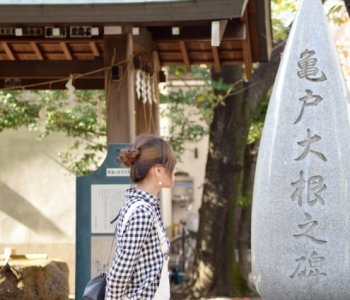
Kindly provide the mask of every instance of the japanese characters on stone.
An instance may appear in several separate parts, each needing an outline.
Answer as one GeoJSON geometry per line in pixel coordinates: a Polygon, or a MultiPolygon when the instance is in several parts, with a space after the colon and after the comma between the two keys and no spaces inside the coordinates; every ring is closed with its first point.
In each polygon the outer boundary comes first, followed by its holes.
{"type": "MultiPolygon", "coordinates": [[[[299,256],[294,258],[295,262],[295,269],[288,275],[292,279],[300,278],[307,280],[313,280],[317,283],[321,277],[327,276],[327,259],[323,253],[319,250],[321,246],[327,243],[327,239],[323,235],[325,234],[320,230],[320,223],[317,217],[317,212],[321,206],[327,206],[327,201],[323,194],[327,187],[323,174],[310,174],[309,178],[304,175],[309,173],[307,169],[308,165],[307,160],[315,159],[320,164],[327,163],[327,155],[319,150],[322,137],[317,132],[317,128],[313,128],[305,127],[305,134],[300,140],[294,141],[300,148],[300,152],[292,159],[296,162],[304,162],[303,167],[290,183],[292,190],[290,198],[300,209],[304,217],[297,221],[297,225],[293,230],[293,239],[304,241],[306,246],[303,253],[299,256]]],[[[297,75],[304,85],[305,94],[300,95],[298,103],[300,106],[299,113],[293,122],[294,126],[308,126],[308,118],[307,114],[309,110],[316,110],[324,99],[317,91],[319,82],[327,80],[326,74],[317,65],[318,60],[316,52],[313,50],[305,49],[299,56],[297,75]]]]}

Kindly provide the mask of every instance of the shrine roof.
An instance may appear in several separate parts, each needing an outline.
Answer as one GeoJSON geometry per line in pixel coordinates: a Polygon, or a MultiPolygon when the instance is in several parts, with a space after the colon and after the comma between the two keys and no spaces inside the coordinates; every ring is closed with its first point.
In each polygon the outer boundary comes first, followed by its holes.
{"type": "Polygon", "coordinates": [[[56,0],[9,0],[11,1],[4,0],[0,0],[0,5],[3,4],[23,5],[27,4],[40,5],[44,5],[57,4],[61,5],[78,4],[108,4],[135,3],[146,3],[167,2],[174,2],[189,1],[187,0],[109,0],[111,1],[103,0],[72,0],[68,1],[56,0]]]}
{"type": "Polygon", "coordinates": [[[241,17],[248,0],[164,0],[148,0],[144,1],[136,0],[132,1],[128,0],[88,0],[84,1],[78,0],[63,1],[51,0],[46,1],[38,0],[18,0],[12,1],[2,0],[0,3],[0,17],[1,23],[12,23],[16,22],[33,23],[58,22],[144,22],[177,21],[226,19],[241,17]]]}
{"type": "MultiPolygon", "coordinates": [[[[110,35],[118,35],[132,32],[133,52],[136,56],[157,51],[160,66],[184,64],[188,70],[191,65],[210,64],[218,73],[224,64],[244,64],[247,77],[251,76],[253,62],[264,62],[269,59],[272,47],[270,0],[133,0],[72,0],[68,1],[46,0],[16,0],[12,1],[0,0],[0,88],[21,82],[22,86],[66,77],[70,74],[84,74],[105,67],[106,38],[110,35]],[[212,41],[219,39],[218,45],[212,41]]],[[[104,71],[76,81],[77,88],[104,88],[104,71]]]]}

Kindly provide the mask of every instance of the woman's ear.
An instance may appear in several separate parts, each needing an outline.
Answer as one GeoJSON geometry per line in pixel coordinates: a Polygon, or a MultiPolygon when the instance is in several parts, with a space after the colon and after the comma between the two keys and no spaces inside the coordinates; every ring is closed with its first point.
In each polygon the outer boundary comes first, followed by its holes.
{"type": "Polygon", "coordinates": [[[156,166],[155,167],[155,171],[157,175],[157,176],[161,175],[161,171],[162,171],[160,166],[158,165],[156,166]]]}
{"type": "Polygon", "coordinates": [[[156,165],[152,167],[151,170],[152,175],[156,177],[157,179],[161,174],[161,170],[160,166],[156,165]]]}

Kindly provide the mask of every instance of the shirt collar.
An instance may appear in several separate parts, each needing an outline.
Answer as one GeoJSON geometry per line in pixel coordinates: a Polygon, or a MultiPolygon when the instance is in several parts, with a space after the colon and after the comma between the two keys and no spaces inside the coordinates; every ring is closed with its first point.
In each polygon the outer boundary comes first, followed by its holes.
{"type": "Polygon", "coordinates": [[[130,199],[133,198],[141,198],[152,204],[157,205],[159,204],[160,200],[161,199],[157,196],[152,195],[146,192],[135,187],[130,187],[132,188],[127,189],[125,195],[126,197],[130,199]]]}

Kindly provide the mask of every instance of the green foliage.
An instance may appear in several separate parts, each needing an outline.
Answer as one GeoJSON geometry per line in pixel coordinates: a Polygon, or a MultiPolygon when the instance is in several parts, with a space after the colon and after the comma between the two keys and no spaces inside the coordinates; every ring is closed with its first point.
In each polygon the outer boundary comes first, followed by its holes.
{"type": "Polygon", "coordinates": [[[269,100],[271,95],[272,89],[270,89],[270,90],[265,96],[263,100],[260,105],[259,109],[254,117],[252,122],[250,126],[250,128],[247,139],[247,144],[249,145],[254,143],[260,139],[261,138],[264,122],[268,106],[269,100]]]}
{"type": "Polygon", "coordinates": [[[182,66],[169,68],[169,74],[174,76],[177,79],[182,81],[182,86],[175,86],[170,83],[166,86],[165,92],[161,94],[161,103],[165,103],[184,104],[196,107],[202,112],[204,121],[210,124],[212,116],[212,111],[219,103],[224,105],[224,101],[227,96],[233,89],[233,85],[223,82],[223,80],[214,80],[211,78],[210,67],[205,67],[193,66],[191,73],[185,73],[182,66]],[[189,82],[193,82],[191,86],[189,82]]]}
{"type": "MultiPolygon", "coordinates": [[[[16,92],[0,92],[0,131],[11,128],[16,129],[22,126],[37,133],[40,140],[54,132],[63,132],[74,140],[71,147],[59,155],[64,166],[76,175],[85,175],[95,170],[99,165],[106,151],[106,119],[104,91],[75,91],[76,100],[73,108],[67,101],[68,96],[66,91],[26,91],[16,92]]],[[[173,146],[179,158],[184,151],[184,145],[186,141],[197,141],[208,133],[208,126],[212,119],[214,107],[219,104],[224,105],[224,100],[227,94],[232,90],[232,86],[225,84],[221,81],[212,81],[209,68],[194,68],[190,78],[200,84],[194,87],[187,86],[185,82],[181,89],[168,84],[163,95],[161,93],[161,102],[169,104],[161,111],[161,115],[169,119],[171,123],[169,135],[165,137],[173,146]]],[[[171,70],[173,76],[180,78],[184,75],[184,68],[178,67],[171,70]]]]}
{"type": "Polygon", "coordinates": [[[297,7],[298,1],[292,0],[271,0],[272,22],[272,26],[274,41],[276,43],[286,40],[288,35],[289,29],[294,17],[297,7]]]}
{"type": "MultiPolygon", "coordinates": [[[[289,32],[290,27],[294,18],[296,10],[298,5],[298,1],[292,0],[271,0],[272,26],[274,41],[276,43],[286,40],[289,32]]],[[[247,140],[247,144],[252,144],[259,140],[261,136],[265,117],[271,90],[265,97],[261,104],[260,108],[251,125],[250,128],[247,140]]]]}
{"type": "Polygon", "coordinates": [[[209,67],[193,67],[191,74],[186,74],[185,69],[181,66],[177,67],[170,67],[168,70],[170,75],[181,81],[181,85],[175,85],[170,81],[161,94],[161,103],[166,105],[161,111],[161,116],[170,121],[169,136],[165,137],[172,145],[179,159],[185,149],[184,145],[186,141],[194,142],[200,140],[204,135],[208,134],[208,129],[212,120],[214,108],[218,105],[224,105],[225,98],[232,91],[233,86],[225,83],[221,80],[217,81],[212,80],[209,67]],[[187,81],[183,78],[187,76],[187,81]]]}
{"type": "MultiPolygon", "coordinates": [[[[293,0],[271,0],[272,22],[272,26],[274,39],[275,43],[286,40],[289,32],[290,27],[294,18],[300,0],[297,1],[293,0]]],[[[258,140],[261,136],[265,115],[267,110],[268,100],[270,96],[270,92],[263,101],[258,114],[251,125],[247,143],[251,144],[258,140]]],[[[326,5],[326,8],[328,17],[330,21],[338,25],[344,24],[348,19],[348,15],[345,9],[343,0],[332,1],[331,7],[330,5],[328,9],[326,5]]],[[[347,55],[347,51],[344,49],[344,55],[347,55]]]]}
{"type": "Polygon", "coordinates": [[[54,132],[63,132],[68,136],[74,138],[74,144],[65,152],[60,154],[64,166],[77,175],[83,175],[95,170],[104,154],[106,147],[106,138],[105,106],[104,93],[101,91],[76,91],[75,94],[77,98],[74,107],[70,107],[67,98],[67,91],[55,91],[19,92],[0,92],[0,132],[10,128],[17,129],[24,126],[30,130],[38,133],[38,138],[42,139],[46,136],[54,132]],[[100,114],[96,113],[100,108],[100,114]]]}
{"type": "Polygon", "coordinates": [[[237,206],[242,208],[251,206],[252,204],[252,195],[253,194],[249,193],[246,195],[240,195],[237,200],[237,206]]]}
{"type": "MultiPolygon", "coordinates": [[[[275,43],[286,40],[288,35],[289,29],[291,25],[295,15],[300,0],[271,0],[272,24],[273,34],[275,43]]],[[[343,0],[333,0],[330,5],[326,5],[329,3],[327,1],[323,0],[325,7],[327,11],[327,15],[330,21],[335,24],[340,25],[344,24],[348,19],[348,15],[345,9],[343,0]]]]}
{"type": "Polygon", "coordinates": [[[263,126],[263,122],[259,121],[256,121],[252,123],[250,127],[248,136],[247,140],[247,144],[252,144],[259,140],[261,138],[263,126]]]}
{"type": "Polygon", "coordinates": [[[185,150],[185,142],[188,141],[192,142],[199,141],[204,135],[208,134],[208,128],[203,122],[199,122],[193,119],[195,115],[200,116],[200,112],[195,108],[180,104],[169,104],[161,109],[160,112],[161,116],[169,120],[171,124],[169,130],[168,135],[164,137],[172,146],[177,155],[178,159],[181,159],[181,155],[185,150]]]}
{"type": "MultiPolygon", "coordinates": [[[[73,108],[68,102],[67,91],[40,91],[34,92],[30,91],[16,92],[0,92],[0,131],[10,128],[15,129],[22,127],[37,132],[39,140],[54,132],[62,132],[74,139],[72,146],[64,152],[59,155],[64,166],[76,175],[84,175],[93,171],[98,167],[106,149],[106,124],[105,103],[103,91],[75,91],[76,102],[73,108]],[[100,108],[101,114],[96,113],[100,108]]],[[[169,104],[161,112],[162,116],[168,118],[171,122],[169,136],[166,137],[173,146],[179,158],[185,149],[184,145],[186,141],[197,141],[208,133],[208,125],[211,121],[214,107],[219,103],[224,104],[225,93],[230,91],[231,87],[220,81],[215,82],[210,79],[210,72],[208,68],[195,68],[191,80],[201,83],[195,87],[185,86],[179,89],[169,84],[166,89],[166,93],[161,95],[161,102],[169,104]],[[222,91],[222,94],[215,95],[214,90],[222,91]]],[[[184,75],[182,68],[174,68],[174,75],[180,77],[184,75]]]]}
{"type": "Polygon", "coordinates": [[[107,149],[107,145],[105,140],[100,142],[101,143],[96,142],[96,143],[89,141],[84,140],[82,141],[76,140],[74,144],[66,151],[62,153],[58,153],[64,165],[75,174],[80,175],[86,175],[97,169],[100,165],[99,161],[100,162],[107,149]]]}
{"type": "Polygon", "coordinates": [[[338,3],[333,4],[328,10],[327,15],[330,21],[337,25],[341,25],[345,23],[348,19],[348,15],[344,6],[344,2],[342,1],[335,1],[338,3]]]}
{"type": "MultiPolygon", "coordinates": [[[[66,91],[54,91],[22,92],[17,91],[13,92],[0,92],[0,132],[8,128],[16,129],[20,127],[25,127],[38,133],[38,138],[43,138],[53,132],[63,132],[74,139],[73,145],[65,152],[60,154],[63,164],[70,170],[78,175],[86,174],[96,169],[106,150],[106,143],[105,100],[103,91],[76,91],[77,101],[73,108],[69,106],[66,91]],[[99,109],[101,113],[97,113],[99,109]]],[[[161,103],[167,103],[166,107],[161,109],[161,115],[170,121],[169,135],[165,137],[173,146],[179,158],[184,151],[185,141],[197,141],[207,134],[209,126],[212,120],[214,108],[218,105],[225,105],[225,98],[231,94],[235,86],[224,83],[222,80],[212,80],[209,67],[193,66],[190,75],[183,66],[173,66],[167,68],[170,76],[182,82],[180,86],[169,83],[161,95],[161,103]]],[[[286,39],[299,1],[291,0],[271,0],[273,34],[275,43],[286,39]]],[[[263,126],[269,95],[264,100],[260,110],[251,125],[247,144],[252,144],[260,138],[263,126]]],[[[340,0],[332,3],[327,12],[329,19],[336,24],[343,24],[347,17],[344,13],[344,4],[340,0]]]]}
{"type": "Polygon", "coordinates": [[[22,126],[25,126],[32,130],[36,128],[37,124],[36,119],[38,115],[40,109],[40,105],[33,103],[28,103],[20,101],[18,98],[19,92],[7,93],[0,93],[0,116],[1,114],[0,123],[0,132],[6,129],[12,128],[16,129],[22,126]]]}

